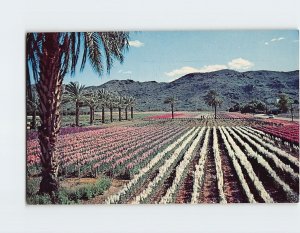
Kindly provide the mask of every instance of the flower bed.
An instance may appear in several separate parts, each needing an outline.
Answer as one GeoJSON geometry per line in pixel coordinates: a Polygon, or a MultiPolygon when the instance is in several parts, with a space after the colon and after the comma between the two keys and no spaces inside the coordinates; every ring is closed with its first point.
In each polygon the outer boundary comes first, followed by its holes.
{"type": "MultiPolygon", "coordinates": [[[[76,173],[85,174],[92,172],[93,174],[101,172],[109,172],[110,174],[117,175],[126,172],[132,173],[137,169],[156,153],[181,135],[187,129],[175,126],[147,126],[145,127],[115,127],[76,133],[78,134],[68,134],[59,136],[57,147],[61,162],[61,168],[65,175],[76,173]]],[[[40,168],[40,147],[37,139],[27,140],[27,157],[28,167],[32,166],[36,168],[40,168]]]]}
{"type": "MultiPolygon", "coordinates": [[[[278,137],[289,142],[299,144],[299,124],[295,123],[296,124],[287,124],[287,123],[284,125],[271,125],[257,126],[253,127],[264,132],[272,135],[273,136],[278,137]]],[[[278,119],[277,122],[279,121],[278,119]]]]}
{"type": "MultiPolygon", "coordinates": [[[[83,132],[94,130],[97,130],[102,128],[104,127],[63,127],[65,128],[61,128],[59,135],[62,136],[62,135],[78,133],[83,132]]],[[[27,140],[37,139],[38,137],[38,132],[36,131],[28,131],[27,134],[27,140]]]]}

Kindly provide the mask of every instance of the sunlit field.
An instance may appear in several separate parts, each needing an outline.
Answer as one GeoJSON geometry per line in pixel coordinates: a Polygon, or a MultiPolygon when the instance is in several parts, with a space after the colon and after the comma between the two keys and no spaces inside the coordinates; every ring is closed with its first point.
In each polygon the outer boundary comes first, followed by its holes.
{"type": "MultiPolygon", "coordinates": [[[[122,203],[127,204],[172,203],[249,203],[298,202],[299,190],[299,123],[280,119],[259,118],[252,114],[219,112],[215,120],[213,112],[175,112],[173,120],[169,112],[135,112],[133,119],[126,120],[123,112],[121,122],[118,118],[118,113],[113,112],[113,121],[111,123],[107,112],[105,124],[101,123],[101,114],[96,112],[93,126],[89,126],[89,115],[80,115],[80,127],[74,127],[74,116],[63,116],[62,121],[63,126],[58,137],[57,148],[61,162],[59,166],[58,175],[61,186],[58,197],[58,203],[67,204],[77,203],[88,204],[111,204],[122,203]]],[[[49,195],[38,195],[41,171],[40,160],[40,149],[37,132],[33,130],[27,130],[27,202],[35,204],[45,204],[51,202],[49,195]]]]}

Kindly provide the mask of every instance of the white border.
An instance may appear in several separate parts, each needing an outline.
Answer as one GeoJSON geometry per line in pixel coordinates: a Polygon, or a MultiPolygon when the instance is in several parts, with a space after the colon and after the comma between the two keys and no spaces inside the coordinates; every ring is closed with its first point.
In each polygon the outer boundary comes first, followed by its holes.
{"type": "Polygon", "coordinates": [[[129,30],[232,29],[289,29],[299,28],[300,20],[300,5],[298,0],[270,1],[253,0],[245,1],[230,0],[222,1],[206,1],[187,0],[178,2],[158,0],[141,1],[137,0],[125,0],[121,1],[113,0],[102,1],[98,0],[53,0],[49,1],[31,0],[23,1],[1,1],[0,63],[1,67],[0,77],[1,81],[0,90],[1,102],[0,127],[0,232],[112,232],[148,233],[159,232],[169,233],[184,232],[231,232],[275,232],[286,233],[299,232],[298,223],[300,211],[299,204],[295,205],[282,204],[272,205],[240,205],[158,206],[151,205],[143,206],[43,206],[25,206],[25,161],[24,157],[25,149],[25,118],[24,98],[25,94],[24,64],[25,50],[25,31],[78,31],[124,29],[129,30]]]}

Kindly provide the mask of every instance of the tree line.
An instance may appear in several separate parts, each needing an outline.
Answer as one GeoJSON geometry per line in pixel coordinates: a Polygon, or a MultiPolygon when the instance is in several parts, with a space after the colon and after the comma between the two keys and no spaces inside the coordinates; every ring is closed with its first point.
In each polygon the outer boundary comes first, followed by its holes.
{"type": "MultiPolygon", "coordinates": [[[[62,97],[62,105],[69,103],[73,104],[75,111],[75,125],[79,127],[80,123],[79,121],[80,109],[82,107],[89,107],[89,116],[90,114],[89,124],[92,125],[94,124],[95,116],[95,112],[97,109],[101,109],[101,122],[105,124],[105,109],[109,109],[110,113],[110,122],[113,122],[113,110],[118,108],[118,120],[122,122],[122,110],[124,110],[125,116],[125,120],[128,120],[128,112],[130,109],[130,118],[133,119],[133,109],[135,102],[134,97],[130,96],[122,96],[115,92],[109,91],[104,89],[96,90],[88,89],[83,85],[77,82],[71,82],[65,86],[62,97]]],[[[38,104],[39,100],[37,95],[35,91],[33,91],[32,100],[27,96],[27,106],[28,112],[30,112],[32,116],[31,126],[35,129],[37,125],[36,121],[36,117],[39,111],[38,104]]]]}
{"type": "Polygon", "coordinates": [[[242,113],[259,113],[274,114],[291,112],[292,122],[294,118],[295,106],[299,106],[299,101],[294,99],[283,93],[279,93],[277,100],[272,103],[266,100],[263,101],[259,100],[252,100],[244,105],[237,103],[228,110],[231,112],[236,112],[240,111],[242,113]],[[278,109],[271,109],[270,106],[276,107],[278,109]]]}
{"type": "MultiPolygon", "coordinates": [[[[253,113],[273,113],[273,112],[268,105],[272,105],[266,101],[252,100],[244,105],[237,103],[228,110],[230,112],[253,113]]],[[[275,103],[272,104],[277,107],[278,107],[278,111],[275,113],[286,113],[290,111],[292,120],[293,122],[294,118],[295,106],[299,106],[299,101],[293,99],[284,93],[280,93],[275,103]]],[[[216,120],[217,114],[217,107],[221,107],[223,100],[215,90],[211,90],[204,96],[204,100],[206,104],[214,109],[214,117],[216,120]]],[[[171,108],[172,119],[174,119],[174,106],[177,100],[174,96],[170,97],[167,97],[164,102],[166,104],[170,104],[171,108]]]]}

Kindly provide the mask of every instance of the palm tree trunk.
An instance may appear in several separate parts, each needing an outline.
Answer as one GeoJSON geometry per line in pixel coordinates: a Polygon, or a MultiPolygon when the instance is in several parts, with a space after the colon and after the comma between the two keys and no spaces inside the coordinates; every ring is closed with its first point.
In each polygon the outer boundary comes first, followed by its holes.
{"type": "Polygon", "coordinates": [[[131,119],[133,119],[133,106],[131,106],[131,119]]]}
{"type": "Polygon", "coordinates": [[[95,110],[93,106],[93,111],[92,114],[93,112],[92,116],[94,122],[95,119],[95,110]]]}
{"type": "Polygon", "coordinates": [[[36,110],[33,110],[32,123],[32,128],[35,129],[36,129],[36,110]]]}
{"type": "Polygon", "coordinates": [[[292,106],[291,109],[291,113],[292,121],[293,123],[294,115],[294,110],[292,106]]]}
{"type": "Polygon", "coordinates": [[[119,121],[121,121],[121,108],[120,107],[118,108],[119,112],[119,121]]]}
{"type": "Polygon", "coordinates": [[[218,105],[214,105],[215,115],[214,119],[215,118],[216,119],[217,106],[218,105]]]}
{"type": "Polygon", "coordinates": [[[173,104],[171,104],[172,118],[173,120],[174,118],[174,108],[173,104]]]}
{"type": "Polygon", "coordinates": [[[79,104],[80,103],[76,102],[76,109],[75,118],[75,122],[76,126],[79,126],[79,104]]]}
{"type": "Polygon", "coordinates": [[[37,90],[40,98],[39,109],[39,113],[41,124],[38,131],[39,142],[41,149],[42,180],[41,180],[39,192],[42,193],[49,193],[53,198],[53,193],[57,191],[59,186],[58,178],[59,160],[59,155],[57,152],[56,147],[57,137],[60,130],[61,120],[60,109],[61,111],[62,84],[63,78],[60,74],[60,60],[59,60],[61,49],[58,45],[57,40],[57,33],[48,33],[45,37],[45,43],[43,47],[43,52],[41,58],[40,75],[40,79],[37,85],[37,90]]]}
{"type": "Polygon", "coordinates": [[[94,124],[93,123],[94,117],[94,112],[93,107],[90,107],[90,125],[94,124]]]}
{"type": "Polygon", "coordinates": [[[128,120],[128,111],[127,113],[128,107],[126,105],[125,110],[125,120],[128,120]]]}
{"type": "Polygon", "coordinates": [[[103,105],[102,108],[102,123],[105,123],[105,110],[103,105]]]}
{"type": "Polygon", "coordinates": [[[113,113],[113,108],[111,106],[110,111],[110,121],[113,122],[113,114],[112,111],[113,113]]]}

